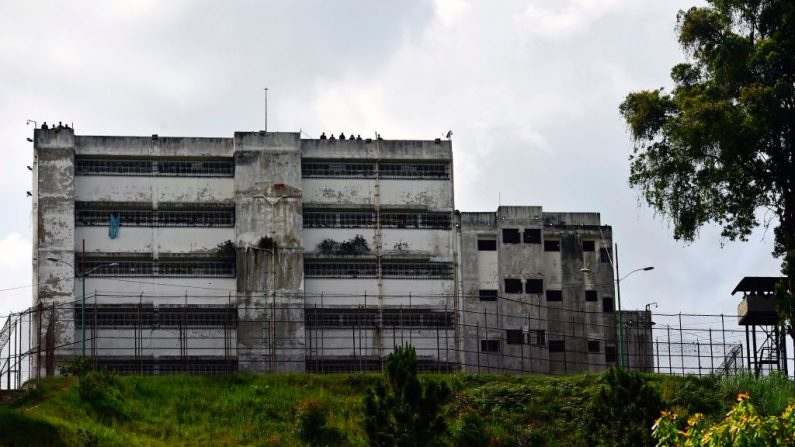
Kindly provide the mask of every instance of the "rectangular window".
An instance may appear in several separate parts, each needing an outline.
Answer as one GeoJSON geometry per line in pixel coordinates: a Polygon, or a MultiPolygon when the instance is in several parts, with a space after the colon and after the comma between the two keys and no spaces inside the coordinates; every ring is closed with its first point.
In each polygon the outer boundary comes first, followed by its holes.
{"type": "Polygon", "coordinates": [[[335,211],[312,209],[305,209],[303,213],[303,228],[375,228],[375,211],[335,211]]]}
{"type": "Polygon", "coordinates": [[[442,262],[419,262],[415,263],[403,262],[391,262],[382,264],[382,274],[383,278],[392,279],[453,279],[453,267],[452,263],[442,262]]]}
{"type": "MultiPolygon", "coordinates": [[[[546,342],[545,337],[545,330],[536,330],[531,332],[535,332],[535,345],[541,346],[545,345],[546,342]]],[[[530,336],[528,333],[528,338],[529,340],[530,336]]]]}
{"type": "Polygon", "coordinates": [[[477,243],[478,245],[478,251],[496,251],[496,240],[486,239],[478,239],[477,243]]]}
{"type": "Polygon", "coordinates": [[[199,160],[195,159],[124,159],[96,158],[77,156],[75,160],[75,175],[136,176],[215,177],[234,177],[234,161],[230,159],[199,160]]]}
{"type": "Polygon", "coordinates": [[[541,244],[541,229],[525,229],[523,233],[523,242],[529,244],[541,244]]]}
{"type": "Polygon", "coordinates": [[[541,294],[544,290],[543,279],[526,279],[525,292],[528,294],[541,294]]]}
{"type": "Polygon", "coordinates": [[[611,263],[610,252],[608,248],[600,248],[600,262],[605,263],[611,263]]]}
{"type": "Polygon", "coordinates": [[[586,240],[582,241],[582,246],[583,252],[594,252],[595,250],[595,241],[591,240],[586,240]]]}
{"type": "Polygon", "coordinates": [[[358,262],[354,263],[334,262],[316,262],[308,261],[304,263],[304,274],[305,278],[323,278],[346,279],[372,279],[377,278],[377,265],[373,262],[358,262]]]}
{"type": "Polygon", "coordinates": [[[605,349],[605,361],[608,363],[612,363],[617,361],[616,348],[615,346],[606,346],[605,349]]]}
{"type": "Polygon", "coordinates": [[[590,353],[596,353],[600,352],[600,341],[596,340],[588,340],[587,345],[589,354],[590,353]]]}
{"type": "Polygon", "coordinates": [[[603,308],[603,312],[609,313],[610,312],[614,312],[614,302],[612,297],[603,297],[602,300],[603,308]]]}
{"type": "Polygon", "coordinates": [[[341,178],[345,179],[364,178],[375,178],[375,162],[357,162],[335,161],[314,161],[304,160],[301,165],[302,173],[302,178],[341,178]]]}
{"type": "Polygon", "coordinates": [[[505,288],[505,293],[522,293],[522,283],[520,279],[505,279],[504,282],[505,288]]]}
{"type": "Polygon", "coordinates": [[[549,302],[558,302],[562,301],[562,290],[547,290],[546,293],[546,300],[549,302]]]}
{"type": "Polygon", "coordinates": [[[559,252],[560,250],[560,240],[545,240],[544,243],[544,251],[549,252],[559,252]]]}
{"type": "Polygon", "coordinates": [[[449,163],[379,163],[379,177],[383,179],[415,179],[438,180],[450,179],[450,167],[449,163]]]}
{"type": "Polygon", "coordinates": [[[234,258],[213,260],[213,258],[193,259],[167,259],[163,260],[139,259],[134,260],[130,259],[115,259],[111,257],[104,259],[92,258],[86,259],[85,270],[93,270],[92,276],[115,277],[137,277],[152,276],[157,277],[234,278],[236,275],[234,258]]]}
{"type": "Polygon", "coordinates": [[[498,296],[498,292],[497,290],[487,289],[480,289],[479,292],[479,297],[480,301],[496,301],[498,296]]]}
{"type": "Polygon", "coordinates": [[[548,348],[550,353],[555,352],[564,352],[566,349],[565,344],[565,340],[550,340],[549,342],[549,346],[548,348]]]}
{"type": "Polygon", "coordinates": [[[518,329],[510,330],[506,330],[506,344],[513,345],[524,344],[524,335],[522,330],[518,329]]]}
{"type": "Polygon", "coordinates": [[[590,302],[594,302],[598,301],[598,295],[596,290],[586,290],[585,293],[585,301],[590,302]]]}
{"type": "Polygon", "coordinates": [[[510,228],[506,228],[502,230],[502,242],[508,244],[517,244],[521,242],[519,230],[510,228]]]}
{"type": "Polygon", "coordinates": [[[481,340],[481,352],[500,352],[500,340],[481,340]]]}
{"type": "Polygon", "coordinates": [[[111,216],[119,219],[120,226],[125,227],[197,227],[224,228],[235,227],[235,208],[225,208],[213,209],[201,204],[179,204],[185,209],[175,210],[155,210],[129,207],[107,208],[85,202],[75,202],[75,226],[109,226],[111,216]],[[194,206],[201,209],[189,209],[194,206]]]}
{"type": "Polygon", "coordinates": [[[453,314],[450,312],[436,312],[428,310],[418,310],[396,309],[392,308],[383,310],[383,325],[386,327],[406,327],[429,328],[434,328],[438,327],[449,328],[453,327],[453,314]]]}

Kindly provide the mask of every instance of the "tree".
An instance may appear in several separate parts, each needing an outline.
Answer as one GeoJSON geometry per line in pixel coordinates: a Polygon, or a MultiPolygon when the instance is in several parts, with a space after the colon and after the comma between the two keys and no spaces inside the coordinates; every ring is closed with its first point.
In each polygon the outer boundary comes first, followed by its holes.
{"type": "Polygon", "coordinates": [[[386,383],[380,383],[366,392],[364,403],[364,427],[370,446],[387,447],[397,446],[404,447],[445,445],[442,439],[448,430],[440,409],[450,396],[450,389],[443,383],[432,381],[421,383],[417,377],[417,364],[415,348],[408,346],[396,347],[394,352],[388,356],[386,364],[386,383]]]}
{"type": "Polygon", "coordinates": [[[653,209],[671,220],[675,239],[693,241],[704,223],[712,222],[722,226],[722,235],[729,240],[746,240],[753,229],[760,225],[759,212],[767,209],[775,219],[764,218],[764,225],[774,224],[775,257],[782,257],[782,271],[787,279],[778,291],[778,308],[782,325],[795,341],[795,3],[791,0],[707,0],[708,5],[679,12],[677,28],[679,41],[690,61],[672,67],[673,90],[667,94],[662,88],[629,93],[619,109],[627,123],[634,142],[629,181],[653,209]]]}
{"type": "Polygon", "coordinates": [[[649,428],[663,408],[660,396],[637,372],[611,368],[602,375],[600,389],[590,402],[585,417],[585,430],[590,446],[633,447],[654,445],[649,428]]]}

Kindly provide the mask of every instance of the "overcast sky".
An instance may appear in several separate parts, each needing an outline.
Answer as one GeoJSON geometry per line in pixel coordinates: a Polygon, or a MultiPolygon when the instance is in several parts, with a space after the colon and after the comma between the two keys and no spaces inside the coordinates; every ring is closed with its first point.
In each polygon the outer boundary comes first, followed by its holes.
{"type": "Polygon", "coordinates": [[[729,294],[743,275],[779,275],[779,262],[771,258],[773,231],[756,231],[747,243],[722,241],[715,227],[704,228],[698,241],[688,246],[674,241],[667,223],[642,204],[627,182],[630,141],[617,107],[628,91],[669,86],[669,68],[683,59],[674,30],[677,10],[697,4],[697,0],[353,1],[144,1],[50,2],[5,0],[0,5],[0,194],[4,202],[0,231],[0,315],[31,304],[31,226],[30,173],[32,128],[25,120],[72,122],[78,134],[193,136],[231,137],[233,132],[263,129],[263,87],[269,87],[269,130],[298,131],[315,138],[322,132],[372,134],[377,131],[388,139],[433,139],[453,129],[456,206],[461,211],[494,211],[498,205],[542,205],[546,211],[596,211],[613,229],[622,272],[653,264],[655,270],[636,274],[621,283],[624,308],[639,308],[656,301],[661,312],[735,313],[738,297],[729,294]]]}

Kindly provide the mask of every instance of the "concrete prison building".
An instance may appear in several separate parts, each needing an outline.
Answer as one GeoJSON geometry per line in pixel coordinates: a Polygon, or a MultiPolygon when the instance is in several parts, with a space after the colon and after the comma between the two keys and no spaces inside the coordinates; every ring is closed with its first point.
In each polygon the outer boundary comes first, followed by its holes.
{"type": "Polygon", "coordinates": [[[395,344],[410,343],[416,347],[422,369],[558,373],[603,369],[617,360],[610,226],[601,225],[598,213],[546,213],[539,207],[500,207],[496,213],[458,213],[454,204],[451,142],[345,138],[301,139],[298,132],[236,132],[232,138],[82,136],[60,127],[35,130],[33,177],[33,254],[36,362],[40,374],[54,374],[59,363],[79,354],[94,357],[99,367],[134,373],[213,373],[238,370],[330,372],[378,369],[395,344]]]}

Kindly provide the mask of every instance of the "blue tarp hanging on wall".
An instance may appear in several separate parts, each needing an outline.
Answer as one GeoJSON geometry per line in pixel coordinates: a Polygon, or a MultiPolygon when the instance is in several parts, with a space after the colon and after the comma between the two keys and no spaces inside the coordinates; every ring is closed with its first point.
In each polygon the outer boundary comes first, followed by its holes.
{"type": "Polygon", "coordinates": [[[110,213],[109,232],[109,239],[117,239],[118,235],[120,223],[120,215],[114,213],[110,213]]]}

